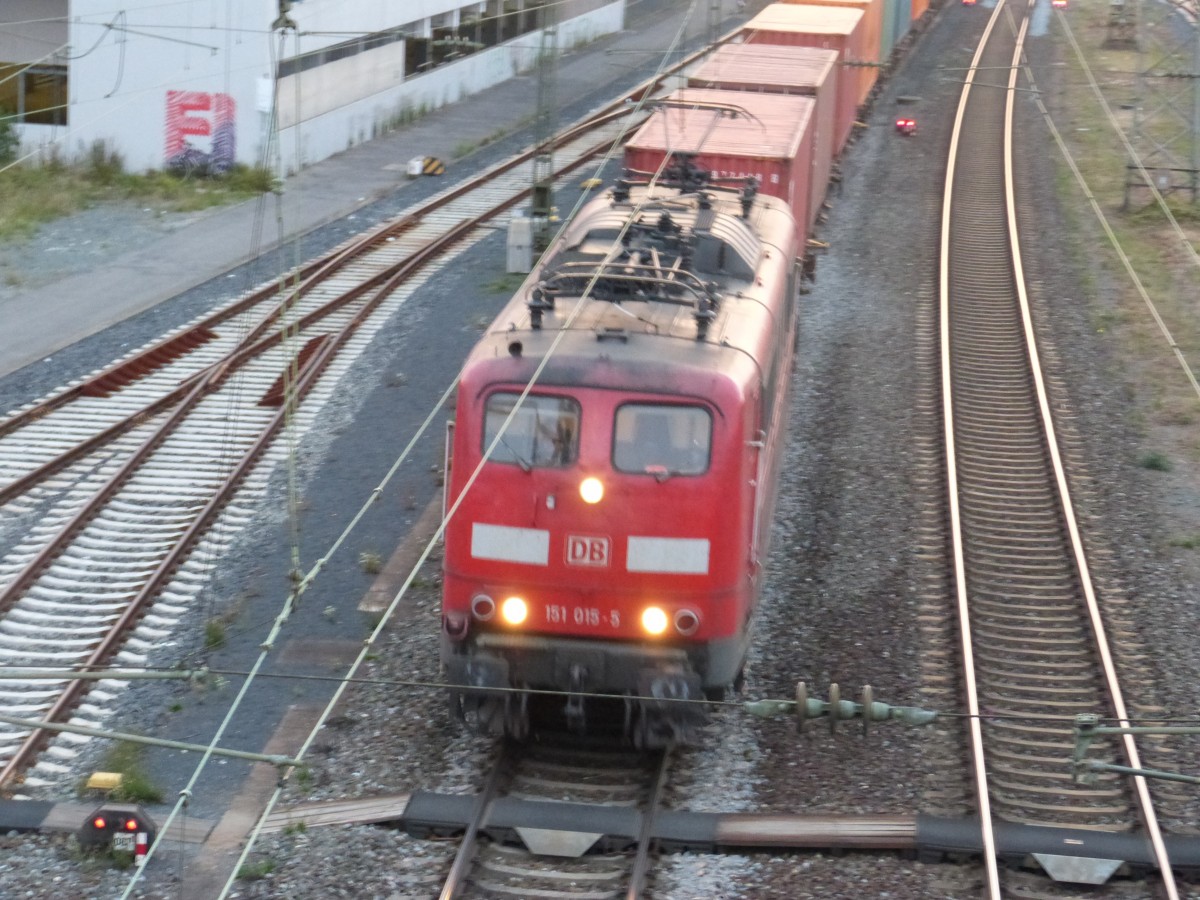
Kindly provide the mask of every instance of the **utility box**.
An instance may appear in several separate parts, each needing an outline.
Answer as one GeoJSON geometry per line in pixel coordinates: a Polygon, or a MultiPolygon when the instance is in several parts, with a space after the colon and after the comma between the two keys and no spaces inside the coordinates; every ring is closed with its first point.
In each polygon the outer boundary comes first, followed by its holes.
{"type": "Polygon", "coordinates": [[[529,273],[532,267],[533,257],[533,222],[530,218],[523,216],[515,216],[510,219],[507,238],[507,263],[506,272],[511,273],[529,273]]]}
{"type": "Polygon", "coordinates": [[[415,157],[409,160],[406,171],[407,177],[412,178],[420,178],[424,173],[425,157],[415,157]]]}
{"type": "Polygon", "coordinates": [[[88,849],[122,851],[137,855],[144,854],[147,846],[153,842],[157,829],[155,823],[142,807],[136,804],[108,803],[97,808],[83,824],[77,835],[80,846],[88,849]]]}

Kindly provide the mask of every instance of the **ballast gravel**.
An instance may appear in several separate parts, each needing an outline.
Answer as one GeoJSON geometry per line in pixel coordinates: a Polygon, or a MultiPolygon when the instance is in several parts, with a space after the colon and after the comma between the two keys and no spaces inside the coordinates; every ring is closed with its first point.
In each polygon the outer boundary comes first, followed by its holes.
{"type": "MultiPolygon", "coordinates": [[[[920,503],[936,502],[922,476],[916,438],[926,421],[916,412],[930,400],[919,338],[935,272],[940,170],[928,163],[945,145],[958,88],[935,70],[966,66],[982,18],[964,19],[955,3],[917,43],[915,55],[893,72],[841,164],[842,180],[831,189],[814,281],[802,304],[798,361],[791,387],[791,437],[779,492],[774,542],[741,699],[790,698],[801,680],[813,696],[826,696],[833,682],[851,699],[868,683],[880,702],[918,707],[943,702],[922,679],[920,503]],[[917,98],[918,135],[899,137],[890,126],[900,96],[917,98]]],[[[1137,391],[1124,381],[1116,344],[1090,324],[1097,309],[1117,304],[1120,287],[1090,253],[1091,227],[1065,228],[1048,167],[1027,178],[1046,237],[1044,258],[1029,261],[1042,286],[1040,320],[1052,337],[1057,371],[1091,477],[1089,534],[1111,553],[1112,576],[1139,600],[1141,638],[1160,660],[1138,694],[1180,713],[1196,708],[1200,653],[1193,638],[1199,570],[1195,552],[1170,543],[1169,535],[1200,532],[1195,459],[1181,458],[1169,476],[1136,465],[1146,448],[1137,391]]],[[[733,702],[709,725],[703,745],[681,752],[672,771],[669,806],[700,811],[851,814],[969,813],[969,798],[943,761],[962,759],[954,708],[936,708],[945,717],[937,728],[921,730],[885,722],[864,734],[859,724],[797,726],[786,719],[755,719],[733,702]]],[[[493,749],[490,742],[464,736],[451,721],[437,683],[437,554],[424,567],[360,676],[376,682],[349,690],[306,757],[309,768],[283,785],[280,805],[386,795],[421,789],[467,794],[476,791],[493,749]]],[[[649,895],[674,900],[866,897],[918,900],[980,896],[981,872],[972,862],[923,861],[891,853],[666,855],[653,867],[649,895]]],[[[456,846],[454,841],[420,840],[381,826],[313,826],[260,836],[227,893],[233,898],[425,898],[437,896],[456,846]]],[[[132,873],[81,853],[70,835],[0,836],[0,897],[36,899],[124,896],[132,873]]],[[[3,256],[5,268],[41,280],[63,240],[136,241],[147,223],[127,212],[99,209],[38,235],[18,258],[3,256]]],[[[155,859],[127,896],[168,900],[214,897],[218,880],[199,874],[192,852],[170,849],[155,859]]],[[[347,497],[371,489],[320,457],[305,470],[314,482],[335,478],[347,497]]],[[[468,268],[473,273],[502,271],[503,247],[494,241],[473,252],[468,268]]],[[[364,375],[382,380],[408,368],[382,350],[364,375]]],[[[258,554],[252,543],[227,564],[232,578],[251,569],[258,554]]],[[[1175,824],[1197,820],[1186,799],[1175,805],[1175,824]]],[[[1194,755],[1184,752],[1178,768],[1196,770],[1194,755]]],[[[449,286],[426,288],[434,305],[449,286]]],[[[275,539],[268,516],[258,541],[275,539]]],[[[376,419],[392,411],[372,406],[376,419]]]]}

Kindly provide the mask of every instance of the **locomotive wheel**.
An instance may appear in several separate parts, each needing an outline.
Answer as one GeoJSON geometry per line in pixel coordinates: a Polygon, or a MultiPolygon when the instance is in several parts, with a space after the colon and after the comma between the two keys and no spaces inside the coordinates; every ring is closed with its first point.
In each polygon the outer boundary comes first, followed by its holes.
{"type": "Polygon", "coordinates": [[[470,732],[485,736],[506,736],[520,740],[527,736],[529,728],[527,701],[527,694],[521,694],[519,700],[510,694],[500,697],[453,691],[450,695],[450,710],[453,717],[464,723],[470,732]]]}
{"type": "Polygon", "coordinates": [[[501,698],[460,692],[452,692],[450,698],[451,714],[464,724],[471,732],[481,735],[502,735],[504,731],[504,713],[505,699],[501,698]]]}

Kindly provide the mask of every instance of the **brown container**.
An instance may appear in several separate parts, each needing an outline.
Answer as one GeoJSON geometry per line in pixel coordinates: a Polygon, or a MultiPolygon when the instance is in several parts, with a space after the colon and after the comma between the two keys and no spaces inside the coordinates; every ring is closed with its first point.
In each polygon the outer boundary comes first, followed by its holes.
{"type": "Polygon", "coordinates": [[[827,6],[802,6],[776,3],[766,8],[747,24],[742,30],[746,43],[813,47],[838,51],[839,57],[837,113],[835,119],[838,152],[844,146],[854,125],[863,85],[863,69],[845,63],[865,61],[863,21],[865,17],[862,10],[827,6]]]}
{"type": "Polygon", "coordinates": [[[859,9],[864,13],[863,26],[863,61],[876,64],[862,67],[860,71],[860,94],[856,102],[861,105],[878,79],[882,66],[887,62],[882,51],[884,24],[885,4],[884,0],[782,0],[789,5],[829,6],[859,9]]]}
{"type": "Polygon", "coordinates": [[[812,162],[814,97],[686,88],[675,91],[669,98],[670,105],[657,109],[625,146],[625,167],[650,174],[656,172],[669,152],[695,153],[697,164],[713,172],[715,179],[734,179],[756,176],[761,193],[787,201],[797,224],[798,246],[785,249],[797,253],[807,240],[812,162]],[[734,118],[714,107],[738,113],[734,118]],[[688,103],[699,105],[688,109],[688,103]]]}
{"type": "Polygon", "coordinates": [[[741,43],[721,45],[689,78],[689,86],[694,87],[811,96],[815,100],[812,131],[813,160],[805,226],[811,230],[825,197],[836,152],[837,51],[816,48],[741,43]]]}
{"type": "Polygon", "coordinates": [[[929,0],[912,0],[911,16],[911,20],[915,22],[922,17],[929,7],[929,0]]]}

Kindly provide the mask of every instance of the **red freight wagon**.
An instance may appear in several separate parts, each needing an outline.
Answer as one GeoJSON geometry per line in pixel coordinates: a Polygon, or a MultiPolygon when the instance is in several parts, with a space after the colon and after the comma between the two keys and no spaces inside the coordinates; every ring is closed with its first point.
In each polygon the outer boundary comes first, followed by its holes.
{"type": "Polygon", "coordinates": [[[864,14],[861,10],[834,7],[796,6],[776,3],[766,8],[742,29],[747,43],[813,47],[836,50],[839,54],[838,95],[838,151],[844,146],[852,129],[857,108],[869,91],[869,86],[863,75],[864,68],[845,64],[866,61],[865,45],[864,14]]]}
{"type": "MultiPolygon", "coordinates": [[[[883,45],[885,4],[884,0],[782,0],[789,5],[829,6],[862,10],[864,14],[863,25],[864,32],[863,61],[882,64],[887,62],[882,49],[883,45]]],[[[860,69],[862,81],[866,86],[864,92],[857,102],[861,104],[878,79],[881,70],[874,66],[867,66],[860,69]]]]}
{"type": "MultiPolygon", "coordinates": [[[[689,77],[689,86],[694,87],[808,96],[813,96],[815,102],[813,118],[813,162],[810,183],[807,229],[811,228],[821,208],[829,182],[836,149],[836,81],[837,51],[803,47],[737,44],[725,44],[717,48],[704,64],[689,77]]],[[[852,125],[853,107],[845,124],[846,129],[852,125]]]]}
{"type": "Polygon", "coordinates": [[[788,203],[796,222],[798,242],[793,252],[802,253],[807,237],[813,155],[813,115],[816,101],[811,97],[688,88],[675,91],[625,146],[625,167],[642,172],[656,173],[668,152],[694,153],[697,164],[718,178],[731,179],[757,177],[761,193],[782,199],[788,203]],[[733,118],[722,110],[739,111],[733,118]]]}

